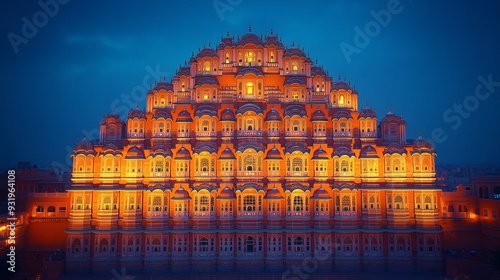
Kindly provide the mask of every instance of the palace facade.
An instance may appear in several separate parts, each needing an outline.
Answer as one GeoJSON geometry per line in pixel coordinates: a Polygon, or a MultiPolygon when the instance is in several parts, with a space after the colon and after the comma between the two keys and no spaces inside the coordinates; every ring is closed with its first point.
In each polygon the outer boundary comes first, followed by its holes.
{"type": "Polygon", "coordinates": [[[205,47],[179,67],[171,81],[161,79],[149,90],[145,109],[134,108],[125,119],[113,113],[104,116],[100,125],[100,138],[96,141],[82,140],[75,146],[73,156],[72,185],[68,191],[68,226],[66,232],[66,271],[109,272],[113,267],[124,266],[129,271],[142,271],[149,273],[185,271],[280,270],[303,265],[304,260],[318,260],[320,270],[442,270],[442,220],[441,189],[435,185],[434,147],[420,136],[415,140],[406,139],[406,120],[390,111],[379,117],[373,109],[358,104],[358,90],[344,80],[334,79],[297,46],[285,47],[277,35],[259,36],[250,32],[238,38],[226,36],[216,48],[205,47]]]}

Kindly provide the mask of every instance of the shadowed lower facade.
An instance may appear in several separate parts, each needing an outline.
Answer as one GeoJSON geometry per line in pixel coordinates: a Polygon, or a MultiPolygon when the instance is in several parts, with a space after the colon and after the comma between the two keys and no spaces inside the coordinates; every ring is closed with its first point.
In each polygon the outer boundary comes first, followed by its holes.
{"type": "Polygon", "coordinates": [[[431,144],[420,137],[415,140],[407,139],[405,119],[389,111],[379,120],[373,108],[358,105],[358,92],[348,81],[332,78],[299,47],[286,47],[272,32],[267,37],[249,33],[237,38],[226,36],[216,48],[205,47],[179,68],[171,81],[160,80],[147,93],[146,109],[132,109],[125,120],[115,113],[104,116],[100,126],[100,139],[90,141],[84,138],[75,147],[73,155],[72,186],[68,191],[68,218],[66,258],[66,270],[72,272],[84,271],[107,272],[119,265],[129,270],[150,273],[193,271],[284,270],[294,265],[302,266],[304,259],[320,261],[319,270],[333,271],[382,270],[443,270],[441,189],[435,186],[435,152],[431,144]]]}

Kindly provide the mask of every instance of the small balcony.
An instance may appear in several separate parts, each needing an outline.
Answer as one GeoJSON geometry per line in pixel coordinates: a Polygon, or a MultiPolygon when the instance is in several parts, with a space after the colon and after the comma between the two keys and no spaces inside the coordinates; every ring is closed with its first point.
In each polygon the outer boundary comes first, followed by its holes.
{"type": "Polygon", "coordinates": [[[280,135],[280,131],[278,130],[268,130],[267,132],[267,136],[270,137],[279,137],[280,135]]]}
{"type": "Polygon", "coordinates": [[[263,213],[261,212],[263,211],[238,211],[237,216],[239,217],[246,218],[244,217],[251,218],[261,218],[263,213]]]}
{"type": "Polygon", "coordinates": [[[272,171],[268,171],[267,174],[268,177],[281,177],[281,172],[278,170],[274,170],[272,171]]]}
{"type": "Polygon", "coordinates": [[[307,132],[305,131],[286,131],[285,133],[285,137],[307,137],[307,132]]]}
{"type": "Polygon", "coordinates": [[[217,137],[217,132],[213,131],[197,131],[196,133],[196,137],[217,137]]]}
{"type": "Polygon", "coordinates": [[[313,133],[313,137],[326,137],[327,134],[326,131],[314,131],[313,133]]]}
{"type": "Polygon", "coordinates": [[[263,172],[261,171],[238,171],[237,174],[238,177],[261,177],[263,176],[263,172]]]}
{"type": "Polygon", "coordinates": [[[292,217],[305,217],[309,218],[310,216],[310,212],[308,211],[288,211],[286,212],[287,218],[292,217]]]}
{"type": "Polygon", "coordinates": [[[221,134],[222,137],[233,137],[234,135],[234,131],[222,131],[221,134]]]}
{"type": "Polygon", "coordinates": [[[355,211],[336,211],[335,214],[336,217],[345,218],[356,218],[357,216],[357,212],[355,211]]]}
{"type": "Polygon", "coordinates": [[[377,136],[377,132],[375,131],[369,131],[365,132],[360,132],[360,137],[363,138],[376,138],[377,136]]]}
{"type": "Polygon", "coordinates": [[[334,138],[351,138],[352,136],[352,132],[348,132],[345,131],[341,132],[334,132],[333,135],[334,138]]]}
{"type": "Polygon", "coordinates": [[[308,172],[306,171],[287,171],[286,174],[287,177],[308,177],[308,172]]]}
{"type": "Polygon", "coordinates": [[[314,215],[315,219],[328,218],[330,217],[330,215],[329,211],[315,211],[314,215]]]}
{"type": "Polygon", "coordinates": [[[237,132],[237,136],[250,137],[259,137],[263,136],[263,134],[261,130],[238,130],[237,132]]]}
{"type": "Polygon", "coordinates": [[[171,133],[169,132],[156,132],[153,134],[153,138],[169,138],[171,137],[171,133]]]}

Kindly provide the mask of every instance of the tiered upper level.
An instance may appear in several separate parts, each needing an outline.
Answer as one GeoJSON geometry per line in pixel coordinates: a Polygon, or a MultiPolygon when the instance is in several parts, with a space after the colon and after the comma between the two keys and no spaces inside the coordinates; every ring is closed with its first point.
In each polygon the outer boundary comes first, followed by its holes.
{"type": "Polygon", "coordinates": [[[291,183],[312,180],[317,182],[347,184],[354,183],[403,184],[432,185],[435,177],[434,150],[430,143],[420,138],[414,141],[406,140],[406,124],[403,118],[389,111],[378,124],[375,111],[369,107],[358,109],[358,91],[346,81],[334,80],[299,47],[285,47],[277,35],[261,36],[251,33],[238,38],[226,36],[216,48],[206,47],[190,58],[189,63],[179,68],[170,82],[161,79],[147,94],[146,110],[135,109],[130,111],[125,122],[117,115],[106,115],[100,125],[101,136],[99,141],[92,143],[84,139],[75,147],[73,173],[74,186],[95,184],[104,185],[150,185],[193,181],[198,182],[230,181],[279,182],[291,183]]]}

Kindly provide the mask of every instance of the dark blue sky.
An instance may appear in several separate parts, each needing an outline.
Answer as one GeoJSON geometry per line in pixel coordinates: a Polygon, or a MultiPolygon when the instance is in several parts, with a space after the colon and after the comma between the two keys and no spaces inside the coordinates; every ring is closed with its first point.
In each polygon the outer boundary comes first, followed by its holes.
{"type": "Polygon", "coordinates": [[[297,43],[336,78],[339,74],[355,84],[360,94],[360,105],[366,102],[375,107],[380,120],[389,107],[407,120],[407,138],[416,138],[421,130],[425,138],[433,138],[432,131],[439,128],[447,137],[437,137],[438,162],[458,163],[500,163],[500,149],[496,148],[500,133],[500,115],[499,111],[500,89],[499,85],[479,88],[479,99],[474,97],[480,76],[487,80],[500,81],[500,5],[498,1],[417,1],[401,0],[387,24],[375,30],[373,13],[388,9],[388,1],[254,1],[244,0],[192,1],[119,1],[71,1],[58,7],[58,11],[44,19],[42,7],[35,1],[5,0],[1,12],[1,58],[2,128],[0,169],[15,165],[19,161],[30,161],[40,166],[69,164],[69,151],[86,131],[93,138],[103,115],[111,111],[114,106],[123,109],[125,102],[120,96],[131,96],[129,104],[137,103],[144,109],[145,103],[141,97],[143,80],[150,84],[155,71],[170,78],[180,64],[205,43],[217,44],[225,33],[244,35],[251,24],[254,34],[268,34],[271,28],[282,37],[285,44],[297,43]],[[356,29],[372,28],[368,43],[355,44],[356,29]],[[357,48],[348,62],[340,47],[343,42],[357,48]],[[23,17],[41,26],[35,31],[26,29],[23,17]],[[464,104],[472,112],[454,113],[454,104],[464,104]],[[227,11],[217,12],[214,3],[227,11]]]}

